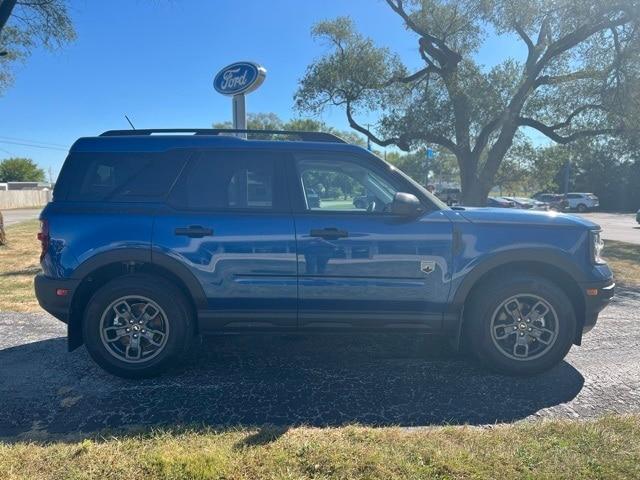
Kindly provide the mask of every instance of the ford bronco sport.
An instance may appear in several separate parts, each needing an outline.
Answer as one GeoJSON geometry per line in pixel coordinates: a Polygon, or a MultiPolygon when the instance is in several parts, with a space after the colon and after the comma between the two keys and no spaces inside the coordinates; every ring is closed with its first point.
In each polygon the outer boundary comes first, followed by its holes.
{"type": "Polygon", "coordinates": [[[109,372],[130,378],[157,374],[178,361],[197,334],[296,332],[408,332],[446,335],[455,347],[467,348],[492,369],[511,374],[532,374],[553,367],[595,325],[599,313],[614,294],[612,272],[601,258],[600,228],[587,220],[563,214],[487,208],[450,208],[397,169],[365,150],[324,133],[205,130],[139,130],[106,132],[99,137],[79,139],[71,149],[56,184],[53,199],[41,214],[42,273],[36,277],[35,292],[43,308],[68,325],[68,344],[70,351],[84,344],[95,361],[109,372]],[[365,196],[366,202],[352,201],[365,196]]]}

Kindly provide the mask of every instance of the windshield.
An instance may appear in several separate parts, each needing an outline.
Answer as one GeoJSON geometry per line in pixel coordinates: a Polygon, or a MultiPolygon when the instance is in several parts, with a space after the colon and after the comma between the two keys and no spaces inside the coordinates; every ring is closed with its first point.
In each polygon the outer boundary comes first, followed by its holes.
{"type": "Polygon", "coordinates": [[[410,183],[415,189],[419,190],[421,194],[428,198],[438,209],[445,210],[452,210],[449,206],[434,195],[421,185],[406,174],[401,170],[395,166],[383,160],[392,170],[400,175],[404,179],[410,183]]]}

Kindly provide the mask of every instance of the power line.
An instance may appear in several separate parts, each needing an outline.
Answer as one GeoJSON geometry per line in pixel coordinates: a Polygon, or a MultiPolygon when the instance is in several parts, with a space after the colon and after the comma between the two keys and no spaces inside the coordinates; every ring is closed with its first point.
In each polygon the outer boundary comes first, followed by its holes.
{"type": "Polygon", "coordinates": [[[4,140],[0,140],[0,143],[4,144],[8,144],[17,145],[36,148],[44,149],[61,151],[65,151],[65,152],[69,150],[68,148],[63,148],[48,146],[40,145],[32,144],[34,143],[19,142],[4,140]]]}
{"type": "Polygon", "coordinates": [[[16,137],[4,136],[0,136],[0,139],[4,139],[6,140],[13,141],[26,142],[32,144],[39,144],[49,146],[65,148],[69,148],[66,145],[50,142],[21,138],[16,137]]]}

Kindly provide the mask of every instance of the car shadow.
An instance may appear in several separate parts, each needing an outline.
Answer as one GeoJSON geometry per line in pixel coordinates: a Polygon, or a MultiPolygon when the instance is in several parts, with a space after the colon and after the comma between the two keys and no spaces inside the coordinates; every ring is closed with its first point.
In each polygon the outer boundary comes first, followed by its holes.
{"type": "Polygon", "coordinates": [[[181,428],[186,425],[218,428],[268,425],[244,442],[249,445],[271,441],[292,426],[336,426],[356,423],[373,426],[423,426],[449,424],[487,424],[516,421],[571,400],[580,392],[584,382],[582,375],[568,363],[563,362],[548,372],[529,378],[508,377],[489,373],[474,362],[452,353],[442,339],[411,336],[335,336],[317,337],[283,336],[220,337],[209,339],[196,348],[187,363],[158,378],[142,380],[124,380],[105,373],[92,362],[84,348],[67,354],[65,338],[56,338],[0,350],[0,437],[6,440],[45,439],[68,436],[92,436],[104,430],[127,431],[148,427],[181,428]]]}

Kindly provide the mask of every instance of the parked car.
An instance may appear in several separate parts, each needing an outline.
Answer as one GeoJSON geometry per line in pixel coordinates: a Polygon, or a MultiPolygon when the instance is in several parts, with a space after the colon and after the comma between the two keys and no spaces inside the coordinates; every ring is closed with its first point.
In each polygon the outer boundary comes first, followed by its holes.
{"type": "Polygon", "coordinates": [[[440,191],[437,191],[436,194],[437,197],[444,202],[449,206],[455,205],[460,202],[461,190],[458,188],[445,188],[440,191]]]}
{"type": "Polygon", "coordinates": [[[516,206],[515,202],[501,197],[488,197],[487,202],[487,207],[498,208],[515,208],[516,206]]]}
{"type": "Polygon", "coordinates": [[[539,193],[535,195],[534,194],[533,199],[548,204],[550,210],[562,211],[568,209],[568,201],[564,197],[564,195],[558,194],[543,193],[539,193]]]}
{"type": "Polygon", "coordinates": [[[34,278],[37,298],[44,309],[67,324],[69,351],[84,344],[92,358],[107,371],[127,378],[155,375],[176,364],[199,334],[301,332],[310,335],[328,331],[434,334],[444,335],[455,348],[468,348],[485,364],[500,372],[525,375],[541,372],[557,364],[594,324],[615,291],[612,273],[600,255],[602,247],[599,225],[578,217],[512,209],[449,208],[406,175],[361,147],[350,145],[329,134],[289,132],[302,141],[252,140],[221,134],[219,130],[196,130],[196,135],[164,130],[113,131],[74,142],[64,163],[51,201],[40,215],[41,273],[34,278]],[[304,194],[336,187],[346,176],[377,199],[374,209],[364,212],[349,203],[322,202],[315,209],[304,194]]]}
{"type": "Polygon", "coordinates": [[[599,205],[599,201],[598,197],[591,193],[569,193],[565,196],[568,202],[568,208],[580,212],[586,212],[590,210],[596,209],[599,205]]]}
{"type": "Polygon", "coordinates": [[[526,209],[541,210],[548,210],[550,205],[544,202],[533,199],[522,197],[501,197],[509,201],[514,202],[516,208],[526,209]]]}
{"type": "Polygon", "coordinates": [[[313,209],[320,208],[320,198],[318,194],[312,189],[310,189],[310,190],[306,192],[306,196],[307,202],[308,207],[313,209]]]}
{"type": "Polygon", "coordinates": [[[361,209],[367,209],[370,205],[373,199],[370,195],[360,195],[362,196],[358,196],[353,199],[353,204],[356,208],[361,209]]]}

